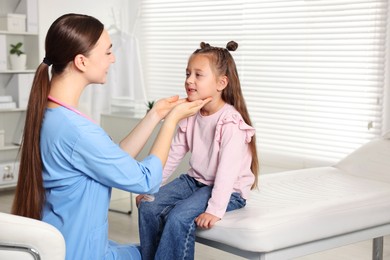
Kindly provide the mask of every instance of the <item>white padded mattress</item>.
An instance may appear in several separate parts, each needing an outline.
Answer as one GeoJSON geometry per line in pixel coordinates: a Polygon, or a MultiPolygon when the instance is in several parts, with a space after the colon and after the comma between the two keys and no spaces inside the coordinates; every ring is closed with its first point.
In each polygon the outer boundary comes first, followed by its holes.
{"type": "Polygon", "coordinates": [[[245,208],[227,213],[211,230],[198,230],[196,235],[245,250],[259,252],[266,252],[324,238],[386,223],[390,223],[390,183],[381,182],[346,174],[334,167],[321,167],[309,169],[261,175],[259,185],[259,190],[252,192],[245,208]]]}

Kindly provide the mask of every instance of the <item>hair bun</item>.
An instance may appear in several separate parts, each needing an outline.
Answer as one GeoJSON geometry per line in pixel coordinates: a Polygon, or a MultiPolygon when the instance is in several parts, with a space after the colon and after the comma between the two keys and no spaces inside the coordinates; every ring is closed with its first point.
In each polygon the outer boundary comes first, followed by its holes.
{"type": "Polygon", "coordinates": [[[234,41],[229,41],[226,46],[226,49],[230,51],[234,51],[238,48],[238,44],[234,41]]]}
{"type": "Polygon", "coordinates": [[[201,49],[202,49],[210,47],[210,44],[203,42],[201,42],[200,45],[201,49]]]}

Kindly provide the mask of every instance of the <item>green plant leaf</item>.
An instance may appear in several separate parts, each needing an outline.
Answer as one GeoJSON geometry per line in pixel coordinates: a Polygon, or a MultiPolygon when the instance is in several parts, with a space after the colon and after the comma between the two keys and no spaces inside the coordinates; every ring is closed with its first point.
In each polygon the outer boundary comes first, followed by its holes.
{"type": "Polygon", "coordinates": [[[24,53],[21,49],[21,48],[23,44],[22,42],[18,42],[17,44],[10,44],[11,48],[10,50],[10,54],[15,54],[19,56],[22,54],[24,54],[24,53]]]}
{"type": "Polygon", "coordinates": [[[154,105],[155,101],[148,101],[146,105],[147,105],[148,109],[152,109],[153,105],[154,105]]]}

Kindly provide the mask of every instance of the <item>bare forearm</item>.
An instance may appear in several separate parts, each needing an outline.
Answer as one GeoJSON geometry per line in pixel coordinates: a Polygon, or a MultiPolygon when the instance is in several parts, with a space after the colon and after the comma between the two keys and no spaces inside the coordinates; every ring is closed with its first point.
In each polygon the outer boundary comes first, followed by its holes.
{"type": "Polygon", "coordinates": [[[189,102],[185,99],[179,100],[177,96],[157,102],[155,106],[124,140],[123,139],[120,143],[121,148],[128,152],[131,156],[135,157],[140,152],[156,126],[163,117],[165,119],[155,141],[151,149],[150,153],[159,157],[164,166],[168,157],[169,150],[176,128],[177,123],[182,119],[193,115],[206,104],[210,102],[211,98],[189,102]],[[155,109],[156,105],[161,108],[155,109]]]}
{"type": "Polygon", "coordinates": [[[161,161],[163,165],[164,166],[167,160],[171,143],[176,130],[176,126],[177,122],[175,120],[167,119],[163,122],[163,123],[159,132],[151,149],[150,154],[152,154],[158,157],[161,161]]]}
{"type": "Polygon", "coordinates": [[[136,157],[142,149],[153,132],[154,129],[161,120],[177,105],[186,101],[185,99],[179,100],[179,96],[174,96],[166,98],[157,101],[152,108],[146,115],[129,134],[120,143],[120,147],[127,152],[133,157],[136,157]]]}
{"type": "Polygon", "coordinates": [[[136,126],[120,143],[120,147],[128,153],[133,157],[136,157],[142,149],[151,135],[154,129],[161,120],[159,116],[154,111],[150,111],[136,126]]]}

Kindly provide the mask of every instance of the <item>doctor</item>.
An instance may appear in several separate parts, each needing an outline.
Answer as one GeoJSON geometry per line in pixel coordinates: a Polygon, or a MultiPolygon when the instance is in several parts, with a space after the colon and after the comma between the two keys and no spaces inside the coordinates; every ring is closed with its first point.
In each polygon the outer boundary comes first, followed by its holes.
{"type": "Polygon", "coordinates": [[[134,245],[120,245],[108,239],[108,210],[112,187],[136,193],[156,193],[160,185],[163,167],[167,159],[170,144],[178,121],[197,112],[209,99],[191,102],[173,97],[160,100],[138,125],[119,145],[115,144],[105,132],[85,115],[77,110],[78,102],[81,94],[86,86],[93,83],[104,83],[109,66],[116,60],[111,51],[112,46],[110,38],[102,23],[93,17],[79,14],[67,14],[58,18],[49,28],[45,43],[46,56],[37,69],[29,98],[22,144],[19,177],[13,207],[13,214],[39,219],[51,224],[61,231],[66,241],[66,259],[141,259],[138,247],[134,245]],[[163,119],[165,119],[148,157],[139,162],[134,159],[146,142],[155,127],[163,119]],[[49,76],[49,67],[51,67],[51,80],[49,76]]]}

